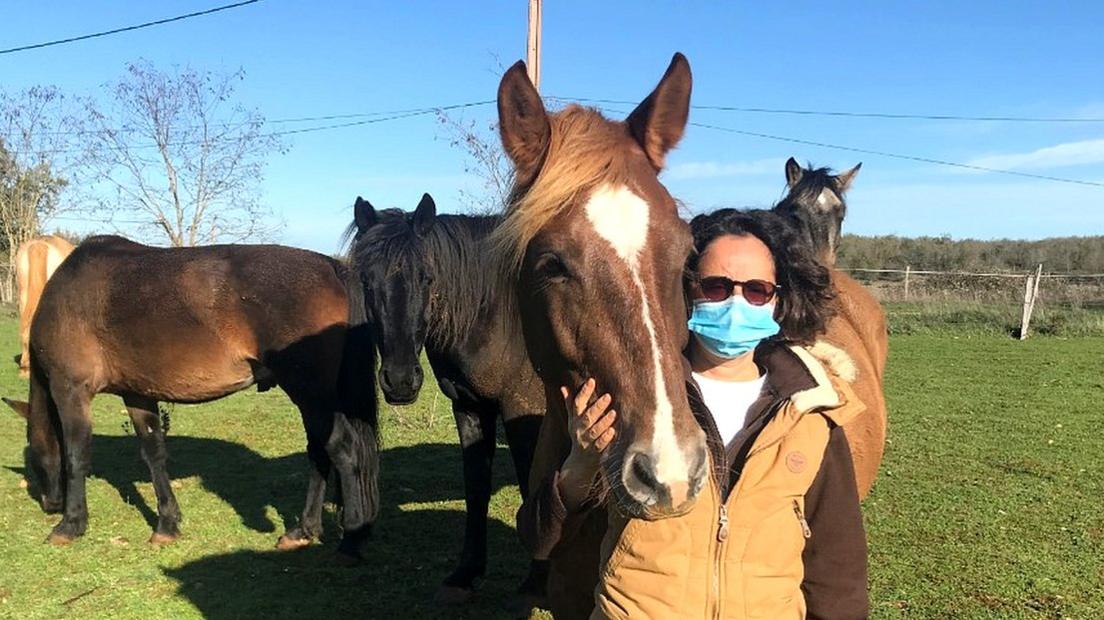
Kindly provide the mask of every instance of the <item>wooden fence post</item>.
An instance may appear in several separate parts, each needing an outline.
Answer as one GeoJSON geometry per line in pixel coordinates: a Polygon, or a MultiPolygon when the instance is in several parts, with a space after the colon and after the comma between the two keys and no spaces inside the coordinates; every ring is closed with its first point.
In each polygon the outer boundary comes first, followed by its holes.
{"type": "Polygon", "coordinates": [[[1025,340],[1028,336],[1029,327],[1030,321],[1038,294],[1039,286],[1041,278],[1043,265],[1039,264],[1034,274],[1029,274],[1026,280],[1023,311],[1022,315],[1020,335],[1020,340],[1025,340]]]}
{"type": "Polygon", "coordinates": [[[908,302],[909,296],[910,280],[911,266],[906,264],[906,268],[904,278],[904,300],[908,302]]]}

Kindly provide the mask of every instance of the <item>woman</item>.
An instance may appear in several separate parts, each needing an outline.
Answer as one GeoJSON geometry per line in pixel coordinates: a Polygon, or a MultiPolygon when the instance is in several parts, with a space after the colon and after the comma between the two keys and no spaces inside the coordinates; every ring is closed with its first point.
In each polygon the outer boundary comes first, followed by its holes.
{"type": "MultiPolygon", "coordinates": [[[[868,612],[865,538],[850,451],[841,425],[863,411],[848,387],[805,350],[824,329],[833,302],[828,272],[786,219],[770,212],[724,209],[691,221],[695,250],[688,263],[687,293],[692,310],[688,324],[692,336],[686,353],[689,405],[707,436],[713,473],[692,509],[686,515],[650,522],[610,513],[595,599],[594,618],[865,618],[868,612]],[[673,536],[691,537],[690,552],[675,559],[664,555],[673,536]]],[[[574,442],[565,463],[518,511],[519,533],[536,557],[547,557],[570,538],[587,513],[602,454],[616,439],[618,418],[609,395],[596,396],[590,379],[574,394],[563,388],[574,442]]]]}

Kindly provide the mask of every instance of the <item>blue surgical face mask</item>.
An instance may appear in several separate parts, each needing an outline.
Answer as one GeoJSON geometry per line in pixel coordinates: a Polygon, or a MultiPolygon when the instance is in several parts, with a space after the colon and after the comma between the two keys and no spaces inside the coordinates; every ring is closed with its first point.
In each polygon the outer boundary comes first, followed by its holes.
{"type": "Polygon", "coordinates": [[[774,305],[770,304],[759,306],[750,305],[741,295],[734,295],[724,301],[716,302],[695,302],[688,326],[703,347],[714,355],[724,359],[734,359],[752,350],[762,341],[779,333],[780,327],[773,317],[774,305]]]}

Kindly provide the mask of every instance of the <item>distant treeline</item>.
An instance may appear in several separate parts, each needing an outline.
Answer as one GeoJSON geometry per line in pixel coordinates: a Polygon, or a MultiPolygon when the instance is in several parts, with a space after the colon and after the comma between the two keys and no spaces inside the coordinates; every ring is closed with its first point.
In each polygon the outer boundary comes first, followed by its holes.
{"type": "Polygon", "coordinates": [[[894,236],[868,236],[845,235],[840,245],[837,262],[842,268],[902,269],[909,265],[914,269],[947,271],[1028,272],[1042,262],[1045,271],[1053,273],[1104,273],[1104,236],[1051,238],[1035,241],[1011,240],[953,240],[947,237],[925,237],[909,238],[894,236]]]}

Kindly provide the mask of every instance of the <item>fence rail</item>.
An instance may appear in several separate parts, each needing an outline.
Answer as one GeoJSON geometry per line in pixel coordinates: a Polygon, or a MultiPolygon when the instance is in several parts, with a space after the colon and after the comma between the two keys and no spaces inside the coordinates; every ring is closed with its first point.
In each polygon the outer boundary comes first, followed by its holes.
{"type": "Polygon", "coordinates": [[[1018,307],[1020,339],[1027,337],[1033,316],[1039,306],[1045,311],[1057,309],[1081,311],[1104,308],[1104,274],[1064,273],[1044,273],[1041,264],[1029,272],[1021,273],[973,271],[951,271],[905,268],[840,268],[862,281],[883,302],[901,301],[914,303],[971,302],[1008,308],[1018,307]]]}
{"type": "MultiPolygon", "coordinates": [[[[937,275],[983,277],[997,277],[1021,279],[1027,277],[1030,273],[1010,273],[1006,272],[990,273],[955,271],[946,271],[903,269],[880,269],[858,268],[840,268],[840,270],[849,273],[887,273],[921,275],[937,275]]],[[[1080,278],[1093,279],[1104,279],[1104,274],[1079,274],[1045,273],[1040,277],[1049,278],[1076,279],[1080,278]]]]}

